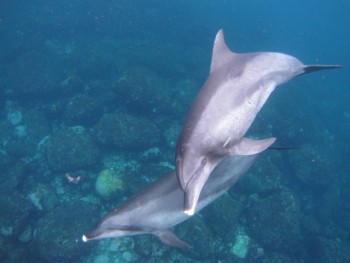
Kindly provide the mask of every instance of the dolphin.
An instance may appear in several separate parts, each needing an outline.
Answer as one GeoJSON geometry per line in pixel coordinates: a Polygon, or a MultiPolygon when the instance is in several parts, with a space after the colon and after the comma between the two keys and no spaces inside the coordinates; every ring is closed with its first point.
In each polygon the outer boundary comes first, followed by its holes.
{"type": "MultiPolygon", "coordinates": [[[[183,212],[183,206],[185,195],[179,184],[174,170],[154,182],[132,197],[119,207],[106,215],[101,221],[98,227],[90,233],[83,235],[82,239],[85,243],[90,240],[94,240],[106,238],[113,238],[143,234],[152,234],[158,237],[164,243],[171,246],[183,249],[189,248],[188,244],[180,239],[169,229],[191,217],[183,212]]],[[[213,171],[199,198],[195,213],[199,211],[219,197],[226,191],[246,172],[256,159],[257,155],[251,155],[249,156],[229,156],[223,160],[213,171]]]]}
{"type": "Polygon", "coordinates": [[[224,40],[223,29],[217,33],[214,44],[209,76],[194,101],[186,118],[176,145],[176,175],[185,194],[184,212],[189,215],[194,214],[201,191],[214,167],[227,155],[249,155],[258,153],[265,150],[274,142],[276,138],[270,138],[262,140],[254,140],[244,137],[256,116],[276,86],[286,82],[296,76],[321,70],[342,67],[338,65],[305,65],[295,58],[286,54],[269,52],[245,53],[240,54],[231,52],[224,40]]]}

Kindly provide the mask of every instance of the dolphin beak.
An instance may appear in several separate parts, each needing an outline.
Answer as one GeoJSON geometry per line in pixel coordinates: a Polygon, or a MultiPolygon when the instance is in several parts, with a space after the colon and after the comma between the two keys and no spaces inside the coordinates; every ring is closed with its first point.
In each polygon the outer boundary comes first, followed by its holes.
{"type": "Polygon", "coordinates": [[[202,189],[210,174],[204,174],[206,176],[203,176],[203,172],[207,162],[201,162],[201,164],[200,165],[192,175],[190,180],[186,186],[185,195],[185,200],[184,213],[190,216],[194,215],[199,197],[202,189]]]}
{"type": "Polygon", "coordinates": [[[177,158],[176,161],[176,173],[177,179],[183,191],[185,191],[186,185],[186,183],[183,173],[182,158],[177,158]]]}
{"type": "Polygon", "coordinates": [[[338,65],[308,65],[304,66],[304,72],[300,74],[303,75],[301,74],[306,74],[322,70],[331,69],[341,68],[344,66],[338,65]]]}
{"type": "Polygon", "coordinates": [[[189,216],[193,216],[195,211],[195,207],[191,207],[191,208],[184,210],[185,211],[183,212],[189,216]]]}

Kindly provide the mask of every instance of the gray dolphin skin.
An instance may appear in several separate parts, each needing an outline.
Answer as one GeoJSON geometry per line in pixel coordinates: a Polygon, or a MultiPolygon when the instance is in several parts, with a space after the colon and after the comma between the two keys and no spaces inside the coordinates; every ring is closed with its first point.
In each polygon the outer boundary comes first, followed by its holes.
{"type": "MultiPolygon", "coordinates": [[[[85,242],[90,240],[94,240],[106,238],[114,238],[142,234],[152,234],[158,237],[165,244],[182,249],[189,248],[188,244],[181,240],[172,232],[168,229],[190,218],[190,216],[183,213],[184,194],[177,180],[175,170],[162,177],[125,202],[119,207],[105,216],[100,223],[97,229],[88,234],[84,235],[81,239],[85,242]]],[[[196,213],[212,202],[226,191],[246,172],[256,159],[256,155],[230,157],[224,159],[213,171],[207,183],[204,187],[200,196],[196,209],[196,213]]]]}
{"type": "Polygon", "coordinates": [[[211,172],[220,161],[227,155],[249,155],[258,153],[266,149],[274,142],[276,138],[270,138],[262,140],[253,140],[244,137],[256,116],[276,86],[286,82],[294,77],[319,70],[337,68],[342,67],[338,65],[304,65],[297,59],[286,54],[269,52],[247,53],[238,54],[230,51],[224,40],[223,30],[217,33],[214,44],[209,77],[204,84],[192,105],[177,142],[176,149],[176,174],[180,184],[185,193],[184,212],[189,215],[194,214],[200,193],[211,172]]]}

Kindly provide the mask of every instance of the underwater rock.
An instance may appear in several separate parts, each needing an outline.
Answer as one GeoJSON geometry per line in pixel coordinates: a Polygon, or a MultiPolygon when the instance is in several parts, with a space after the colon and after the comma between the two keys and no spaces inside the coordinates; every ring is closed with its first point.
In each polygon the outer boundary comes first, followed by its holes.
{"type": "Polygon", "coordinates": [[[162,159],[163,154],[159,147],[152,147],[148,149],[139,154],[139,158],[140,162],[148,163],[154,161],[158,161],[162,159]]]}
{"type": "Polygon", "coordinates": [[[9,111],[6,116],[7,119],[11,124],[15,126],[19,124],[20,124],[20,121],[21,123],[23,117],[22,113],[18,110],[13,110],[15,111],[9,111]]]}
{"type": "Polygon", "coordinates": [[[63,62],[57,57],[53,58],[50,54],[46,54],[41,50],[34,50],[23,54],[16,59],[8,70],[8,88],[12,89],[17,99],[23,99],[23,101],[28,102],[38,98],[43,99],[43,97],[52,97],[56,95],[60,92],[60,87],[59,85],[64,65],[60,63],[63,62]]]}
{"type": "Polygon", "coordinates": [[[111,147],[115,147],[125,149],[139,149],[137,150],[145,149],[159,144],[160,137],[160,132],[157,126],[147,119],[141,117],[137,117],[126,113],[113,113],[111,114],[107,114],[102,117],[95,127],[96,136],[99,142],[106,146],[111,147]]]}
{"type": "Polygon", "coordinates": [[[16,137],[21,138],[25,137],[27,134],[27,126],[23,125],[19,125],[15,127],[15,129],[14,133],[16,137]]]}
{"type": "Polygon", "coordinates": [[[104,255],[98,255],[94,258],[93,263],[112,263],[112,262],[109,258],[108,256],[104,255]]]}
{"type": "Polygon", "coordinates": [[[55,100],[51,100],[47,102],[42,102],[44,103],[40,104],[40,111],[44,113],[47,118],[53,120],[61,120],[66,106],[67,104],[67,100],[66,98],[60,99],[62,98],[56,98],[55,100]]]}
{"type": "Polygon", "coordinates": [[[34,238],[36,243],[37,251],[42,259],[51,262],[71,262],[83,255],[87,254],[91,248],[90,244],[83,243],[81,240],[81,234],[93,227],[99,215],[96,207],[88,203],[81,201],[77,201],[73,202],[67,202],[62,204],[43,216],[37,223],[35,236],[34,238]]]}
{"type": "Polygon", "coordinates": [[[172,249],[160,242],[155,237],[147,236],[139,236],[134,239],[135,241],[135,250],[140,257],[143,258],[152,258],[157,262],[165,262],[169,253],[172,249]]]}
{"type": "Polygon", "coordinates": [[[36,256],[36,255],[31,254],[27,244],[23,245],[21,244],[17,241],[10,238],[4,238],[0,236],[0,262],[5,263],[25,263],[40,262],[40,261],[36,256]]]}
{"type": "Polygon", "coordinates": [[[171,152],[175,151],[176,143],[181,130],[181,125],[177,122],[173,122],[163,133],[163,135],[165,139],[167,147],[173,151],[171,152]]]}
{"type": "Polygon", "coordinates": [[[86,132],[84,128],[77,126],[69,128],[64,128],[57,131],[48,139],[45,149],[47,161],[50,167],[55,170],[64,172],[68,172],[73,170],[84,169],[91,167],[98,163],[100,159],[100,155],[99,150],[95,144],[91,136],[86,132]]]}
{"type": "MultiPolygon", "coordinates": [[[[210,263],[214,261],[212,259],[211,261],[209,257],[207,260],[199,260],[189,257],[188,256],[188,255],[181,253],[178,252],[178,250],[171,250],[169,255],[167,257],[165,262],[174,263],[210,263]]],[[[155,258],[153,258],[152,260],[147,263],[160,263],[158,262],[160,261],[155,258]]],[[[234,263],[235,262],[229,261],[221,261],[222,262],[230,262],[234,263]]],[[[217,262],[221,262],[220,261],[219,259],[217,262]]]]}
{"type": "Polygon", "coordinates": [[[35,184],[34,188],[30,190],[27,197],[30,202],[39,210],[48,211],[54,208],[58,203],[58,199],[55,193],[55,190],[49,185],[48,185],[40,183],[39,184],[35,184]]]}
{"type": "Polygon", "coordinates": [[[270,254],[268,254],[264,255],[261,261],[263,263],[291,263],[296,262],[287,256],[282,254],[272,253],[270,254]]]}
{"type": "Polygon", "coordinates": [[[253,201],[247,209],[246,222],[246,226],[248,233],[260,243],[264,249],[284,252],[288,253],[292,253],[298,249],[298,246],[302,246],[299,219],[300,221],[300,214],[296,199],[292,193],[287,191],[284,191],[266,198],[253,201]]]}
{"type": "Polygon", "coordinates": [[[321,224],[315,215],[312,215],[306,214],[302,216],[301,221],[301,226],[303,230],[304,231],[309,234],[313,235],[318,234],[321,232],[321,224]]]}
{"type": "Polygon", "coordinates": [[[250,130],[252,134],[260,134],[262,137],[274,135],[278,137],[278,144],[288,146],[299,146],[305,143],[309,143],[312,141],[318,140],[318,135],[321,127],[324,127],[324,123],[320,122],[318,113],[313,112],[314,108],[300,104],[295,108],[295,102],[299,100],[302,94],[292,91],[298,89],[300,84],[296,82],[288,83],[289,88],[285,90],[283,94],[275,94],[276,96],[274,100],[269,101],[269,107],[263,107],[259,116],[255,120],[250,130]],[[290,109],[294,109],[291,113],[290,109]]]}
{"type": "Polygon", "coordinates": [[[215,238],[213,234],[207,226],[204,221],[202,217],[196,216],[191,218],[191,219],[176,227],[176,232],[180,234],[178,236],[192,247],[188,250],[180,251],[195,259],[206,260],[210,260],[213,255],[219,248],[215,241],[215,238]]]}
{"type": "Polygon", "coordinates": [[[114,89],[122,103],[129,107],[130,111],[137,111],[139,114],[160,112],[161,113],[168,113],[173,111],[172,107],[174,103],[171,87],[169,85],[165,80],[146,68],[134,67],[126,70],[115,84],[114,89]]]}
{"type": "Polygon", "coordinates": [[[330,181],[335,181],[337,175],[333,172],[337,170],[335,164],[336,162],[337,164],[336,155],[329,152],[325,151],[323,147],[312,144],[306,144],[297,151],[289,151],[288,153],[289,161],[294,169],[294,173],[293,174],[300,183],[307,185],[308,189],[312,189],[316,192],[324,191],[331,186],[330,181]]]}
{"type": "Polygon", "coordinates": [[[333,263],[341,263],[350,262],[350,243],[348,242],[342,241],[338,239],[326,239],[318,236],[313,244],[314,246],[310,252],[313,256],[312,255],[313,262],[324,263],[332,262],[333,263]]]}
{"type": "MultiPolygon", "coordinates": [[[[27,173],[26,170],[26,165],[23,161],[19,160],[15,160],[14,158],[10,158],[6,155],[3,157],[6,158],[3,162],[7,162],[6,165],[3,165],[0,170],[0,193],[3,195],[12,195],[12,194],[15,189],[22,181],[26,177],[27,173]]],[[[0,152],[0,159],[1,161],[1,156],[2,154],[0,152]]]]}
{"type": "Polygon", "coordinates": [[[79,94],[71,99],[68,103],[65,109],[64,117],[67,123],[71,125],[77,125],[88,126],[93,124],[97,122],[101,116],[103,111],[102,107],[96,103],[96,100],[88,96],[83,94],[79,94]]]}
{"type": "Polygon", "coordinates": [[[134,248],[134,238],[130,238],[124,237],[126,238],[117,238],[105,240],[99,240],[94,249],[93,253],[88,254],[84,257],[81,258],[80,262],[87,262],[102,263],[106,262],[115,263],[120,262],[124,263],[133,262],[147,262],[144,257],[142,261],[141,261],[136,252],[134,248]]]}
{"type": "Polygon", "coordinates": [[[67,75],[69,76],[64,76],[61,80],[59,84],[60,91],[60,95],[64,95],[61,97],[66,97],[69,95],[78,94],[76,93],[82,92],[84,91],[85,85],[79,78],[73,75],[67,75]]]}
{"type": "Polygon", "coordinates": [[[317,194],[314,195],[314,203],[316,204],[313,211],[319,221],[321,226],[317,234],[319,236],[335,239],[337,238],[347,240],[349,236],[350,232],[346,229],[346,225],[349,224],[349,208],[347,207],[349,203],[344,201],[347,200],[339,195],[339,191],[341,183],[337,182],[333,182],[333,183],[328,189],[321,194],[323,195],[317,194]]]}
{"type": "MultiPolygon", "coordinates": [[[[72,53],[71,60],[74,67],[74,71],[86,82],[94,81],[99,80],[108,80],[112,79],[119,70],[120,67],[125,69],[122,56],[125,55],[125,50],[121,48],[119,43],[120,39],[113,39],[109,37],[103,38],[103,36],[100,36],[99,41],[91,41],[87,39],[83,39],[79,44],[79,47],[76,51],[72,53]]],[[[131,58],[127,56],[129,61],[131,58]]]]}
{"type": "MultiPolygon", "coordinates": [[[[134,45],[132,49],[127,53],[127,59],[131,65],[141,65],[155,72],[163,77],[173,79],[178,79],[185,75],[191,75],[187,72],[190,72],[193,68],[189,69],[184,67],[183,62],[183,54],[189,46],[184,47],[173,41],[169,42],[165,41],[148,41],[140,45],[134,45]]],[[[198,60],[197,63],[194,68],[198,68],[198,60]]],[[[159,21],[155,23],[159,25],[159,21]]],[[[124,47],[130,49],[129,44],[128,47],[124,47]]]]}
{"type": "Polygon", "coordinates": [[[241,203],[229,195],[225,194],[219,199],[211,205],[209,206],[201,212],[204,216],[204,219],[210,229],[214,232],[216,236],[218,236],[223,239],[227,243],[232,242],[234,237],[237,226],[238,221],[242,207],[241,203]]]}
{"type": "Polygon", "coordinates": [[[19,236],[18,239],[21,243],[27,243],[31,241],[33,236],[33,230],[31,226],[29,224],[22,232],[19,236]]]}
{"type": "Polygon", "coordinates": [[[143,162],[145,163],[137,162],[137,170],[130,170],[128,169],[125,173],[124,179],[126,191],[130,193],[134,193],[138,192],[152,182],[156,180],[161,176],[167,173],[175,168],[175,167],[170,164],[166,162],[143,162]]]}
{"type": "Polygon", "coordinates": [[[104,198],[108,198],[116,196],[118,193],[121,194],[123,189],[123,182],[121,178],[121,174],[117,171],[114,171],[110,169],[105,169],[100,172],[98,176],[95,184],[95,188],[98,194],[104,198]]]}
{"type": "Polygon", "coordinates": [[[249,250],[250,243],[251,241],[249,236],[244,232],[243,228],[238,228],[240,229],[237,229],[233,246],[231,248],[231,253],[235,255],[237,257],[241,259],[247,258],[246,257],[249,250]]]}
{"type": "Polygon", "coordinates": [[[277,151],[267,151],[258,158],[256,162],[248,172],[243,176],[239,179],[234,188],[231,189],[232,192],[238,192],[242,194],[249,195],[258,194],[259,196],[266,197],[278,193],[284,184],[284,177],[280,169],[276,164],[281,163],[281,153],[277,151]],[[271,159],[274,160],[272,163],[271,159]]]}
{"type": "MultiPolygon", "coordinates": [[[[1,170],[0,174],[8,169],[11,164],[13,160],[12,159],[9,155],[7,155],[5,151],[1,150],[0,151],[0,172],[1,170]]],[[[0,177],[1,179],[1,174],[0,177]]]]}
{"type": "Polygon", "coordinates": [[[34,210],[33,206],[19,192],[13,192],[10,194],[2,194],[0,197],[0,205],[1,209],[0,220],[0,235],[7,237],[18,238],[22,232],[27,226],[29,219],[32,214],[34,210]]]}
{"type": "Polygon", "coordinates": [[[13,126],[12,135],[6,145],[6,150],[8,154],[17,157],[26,157],[30,159],[34,156],[37,150],[37,145],[50,131],[50,125],[48,121],[44,115],[40,112],[36,110],[31,110],[23,113],[23,118],[21,124],[14,127],[13,126]]]}
{"type": "MultiPolygon", "coordinates": [[[[184,78],[186,79],[182,79],[175,83],[174,87],[172,89],[175,91],[173,95],[174,100],[174,104],[173,106],[174,110],[177,114],[178,115],[182,117],[182,118],[185,117],[187,112],[194,100],[201,87],[197,82],[190,78],[184,78]]],[[[182,124],[184,120],[180,120],[182,124]]]]}
{"type": "Polygon", "coordinates": [[[13,134],[13,125],[11,125],[11,123],[7,121],[0,121],[0,140],[1,150],[3,150],[4,144],[5,146],[8,141],[8,140],[12,138],[13,134]]]}

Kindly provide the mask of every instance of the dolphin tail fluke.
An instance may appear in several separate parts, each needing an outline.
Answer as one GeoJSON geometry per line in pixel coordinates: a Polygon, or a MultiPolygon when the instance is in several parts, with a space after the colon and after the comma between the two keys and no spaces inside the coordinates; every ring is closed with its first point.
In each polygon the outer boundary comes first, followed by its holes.
{"type": "Polygon", "coordinates": [[[306,74],[322,70],[331,69],[341,68],[344,66],[338,65],[308,65],[304,66],[304,72],[301,74],[306,74]]]}
{"type": "Polygon", "coordinates": [[[190,247],[191,246],[187,243],[178,238],[172,231],[166,229],[164,230],[160,230],[152,232],[152,234],[158,237],[164,244],[181,249],[189,249],[190,247]]]}
{"type": "Polygon", "coordinates": [[[259,153],[265,150],[269,147],[275,142],[276,138],[273,137],[265,139],[260,140],[256,140],[243,137],[240,142],[234,146],[234,148],[230,150],[230,155],[251,155],[259,153]]]}

